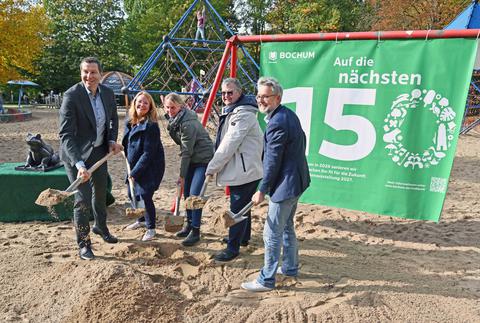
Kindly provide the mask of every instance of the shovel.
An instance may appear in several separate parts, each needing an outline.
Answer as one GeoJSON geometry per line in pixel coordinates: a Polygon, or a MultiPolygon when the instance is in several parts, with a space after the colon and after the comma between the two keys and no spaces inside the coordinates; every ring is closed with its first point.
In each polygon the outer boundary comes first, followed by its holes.
{"type": "Polygon", "coordinates": [[[184,217],[180,216],[180,212],[181,190],[181,184],[177,184],[176,193],[176,197],[174,214],[165,216],[165,231],[170,232],[176,232],[181,230],[183,226],[184,222],[184,217]]]}
{"type": "MultiPolygon", "coordinates": [[[[82,179],[83,178],[79,177],[64,191],[49,188],[41,192],[37,198],[38,199],[34,202],[38,205],[42,206],[51,207],[60,203],[70,196],[76,193],[79,185],[82,184],[82,179]]],[[[91,166],[87,171],[91,174],[110,158],[115,152],[110,152],[101,159],[91,166]]]]}
{"type": "Polygon", "coordinates": [[[202,209],[208,200],[208,197],[205,196],[206,189],[211,179],[211,175],[207,176],[206,176],[200,192],[200,196],[193,196],[195,195],[189,196],[185,201],[185,203],[186,209],[192,210],[191,209],[202,209]]]}
{"type": "Polygon", "coordinates": [[[248,204],[243,207],[240,211],[235,214],[229,210],[223,213],[223,220],[225,228],[228,228],[234,225],[247,219],[249,218],[243,214],[247,213],[253,206],[253,201],[250,201],[248,204]]]}
{"type": "Polygon", "coordinates": [[[125,155],[124,151],[122,151],[122,155],[124,156],[126,162],[127,172],[131,198],[130,200],[131,202],[132,208],[127,208],[126,211],[126,216],[129,217],[138,218],[144,215],[145,213],[145,205],[144,200],[140,197],[140,201],[137,201],[135,191],[135,184],[134,179],[130,178],[131,170],[128,160],[125,155]]]}

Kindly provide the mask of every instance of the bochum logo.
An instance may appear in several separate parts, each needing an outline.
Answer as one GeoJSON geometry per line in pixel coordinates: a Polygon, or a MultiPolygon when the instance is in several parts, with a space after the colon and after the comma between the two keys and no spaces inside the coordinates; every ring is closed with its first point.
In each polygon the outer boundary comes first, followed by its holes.
{"type": "Polygon", "coordinates": [[[270,63],[276,63],[280,58],[280,60],[287,59],[292,59],[296,60],[303,59],[314,59],[315,57],[315,52],[313,51],[291,52],[290,51],[286,52],[282,52],[270,51],[268,57],[270,63]]]}
{"type": "Polygon", "coordinates": [[[277,52],[275,51],[271,51],[273,52],[269,52],[269,57],[268,57],[271,62],[276,62],[277,58],[277,52]]]}

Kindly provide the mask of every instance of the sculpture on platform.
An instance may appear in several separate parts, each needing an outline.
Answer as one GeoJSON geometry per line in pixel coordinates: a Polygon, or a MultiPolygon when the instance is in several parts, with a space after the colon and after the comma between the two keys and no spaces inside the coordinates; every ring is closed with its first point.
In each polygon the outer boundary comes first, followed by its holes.
{"type": "Polygon", "coordinates": [[[62,165],[59,158],[58,153],[55,153],[52,147],[44,142],[39,133],[35,135],[28,133],[26,138],[26,142],[29,147],[29,152],[24,166],[19,166],[14,169],[21,170],[46,171],[54,169],[59,167],[62,165]]]}

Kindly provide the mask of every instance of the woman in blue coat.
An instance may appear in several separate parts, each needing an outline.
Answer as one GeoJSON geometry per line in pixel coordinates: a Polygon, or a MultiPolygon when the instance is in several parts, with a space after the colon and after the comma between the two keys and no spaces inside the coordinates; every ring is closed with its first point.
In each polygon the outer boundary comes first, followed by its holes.
{"type": "MultiPolygon", "coordinates": [[[[163,146],[161,141],[160,132],[157,119],[157,110],[154,101],[150,94],[142,91],[137,94],[133,100],[128,113],[128,117],[122,142],[123,146],[126,147],[126,156],[131,168],[131,172],[130,177],[134,180],[136,199],[142,198],[145,203],[146,215],[127,227],[129,229],[134,229],[145,226],[147,229],[142,239],[144,241],[152,240],[155,235],[156,219],[155,206],[153,202],[153,194],[158,189],[163,177],[165,169],[165,159],[163,146]]],[[[130,190],[128,195],[131,196],[130,190]]]]}

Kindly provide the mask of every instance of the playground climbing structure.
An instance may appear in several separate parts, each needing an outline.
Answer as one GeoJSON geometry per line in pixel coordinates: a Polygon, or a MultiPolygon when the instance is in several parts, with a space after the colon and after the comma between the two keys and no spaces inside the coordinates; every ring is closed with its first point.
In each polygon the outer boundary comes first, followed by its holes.
{"type": "MultiPolygon", "coordinates": [[[[173,92],[184,96],[186,103],[190,108],[199,112],[203,111],[206,100],[211,91],[219,65],[226,48],[226,39],[232,37],[234,33],[208,0],[195,0],[168,34],[164,36],[162,41],[128,85],[124,92],[134,94],[144,89],[152,94],[163,95],[173,92]],[[197,15],[199,11],[205,13],[205,23],[204,30],[205,38],[198,38],[197,25],[198,21],[197,15]]],[[[255,83],[258,78],[259,66],[244,46],[240,45],[234,57],[229,58],[227,65],[236,64],[235,73],[226,74],[221,77],[238,77],[247,95],[255,95],[255,83]]],[[[215,119],[219,112],[220,100],[219,93],[214,93],[216,98],[210,120],[216,125],[215,119]]]]}

